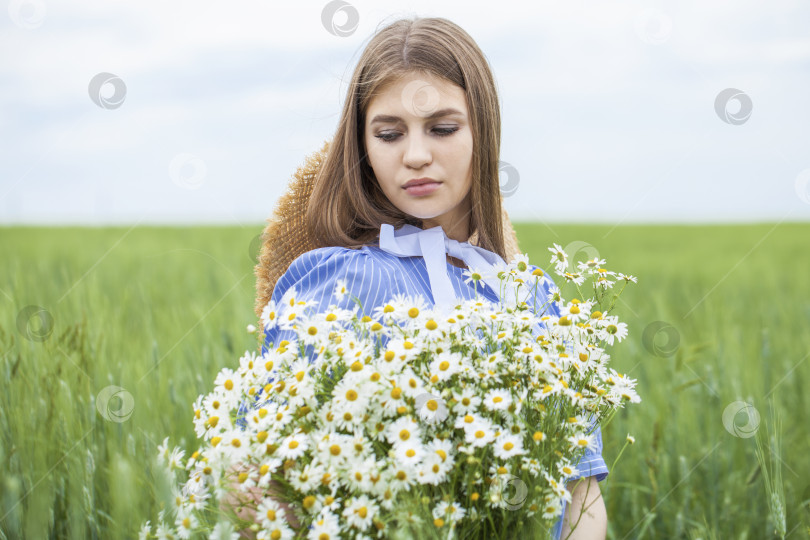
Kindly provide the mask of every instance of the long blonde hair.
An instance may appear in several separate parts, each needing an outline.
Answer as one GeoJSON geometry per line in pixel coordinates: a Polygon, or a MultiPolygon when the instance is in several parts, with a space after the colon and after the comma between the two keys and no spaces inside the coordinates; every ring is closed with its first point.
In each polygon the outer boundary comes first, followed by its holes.
{"type": "Polygon", "coordinates": [[[329,146],[329,151],[317,174],[306,212],[306,226],[314,244],[319,247],[336,246],[354,248],[373,242],[383,222],[397,226],[408,223],[422,228],[422,220],[403,213],[389,201],[378,184],[364,149],[365,114],[371,100],[383,86],[409,73],[428,73],[452,83],[465,90],[473,139],[470,234],[478,233],[476,245],[505,257],[499,172],[500,138],[500,108],[495,82],[486,58],[472,38],[460,27],[446,18],[414,18],[395,21],[377,32],[365,48],[354,71],[336,132],[329,146]]]}

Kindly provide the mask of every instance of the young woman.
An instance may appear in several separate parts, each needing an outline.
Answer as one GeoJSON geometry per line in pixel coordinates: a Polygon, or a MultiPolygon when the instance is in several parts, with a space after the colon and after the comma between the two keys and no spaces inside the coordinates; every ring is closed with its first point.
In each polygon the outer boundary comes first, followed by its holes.
{"type": "MultiPolygon", "coordinates": [[[[500,106],[492,73],[484,56],[472,38],[457,25],[443,18],[415,18],[396,21],[377,32],[368,43],[354,71],[337,131],[317,171],[305,208],[284,218],[295,224],[294,247],[279,244],[273,230],[267,231],[260,264],[259,309],[266,304],[270,288],[276,303],[291,289],[297,292],[297,299],[313,301],[319,311],[333,303],[351,309],[351,301],[335,299],[335,288],[343,285],[360,300],[367,315],[396,295],[422,295],[437,307],[478,295],[497,302],[497,292],[489,285],[476,291],[464,274],[466,267],[495,267],[507,258],[499,184],[500,106]],[[260,266],[275,263],[280,255],[292,260],[278,280],[261,280],[260,266]]],[[[580,520],[570,538],[605,538],[607,517],[597,482],[609,474],[601,454],[601,432],[596,428],[598,451],[589,451],[576,466],[579,472],[568,484],[573,506],[558,522],[553,536],[567,536],[571,521],[580,520]]],[[[265,336],[263,351],[284,339],[292,339],[292,331],[273,331],[265,336]]],[[[547,293],[554,284],[547,276],[544,286],[547,293]]],[[[535,308],[539,310],[546,299],[541,298],[535,308]]]]}

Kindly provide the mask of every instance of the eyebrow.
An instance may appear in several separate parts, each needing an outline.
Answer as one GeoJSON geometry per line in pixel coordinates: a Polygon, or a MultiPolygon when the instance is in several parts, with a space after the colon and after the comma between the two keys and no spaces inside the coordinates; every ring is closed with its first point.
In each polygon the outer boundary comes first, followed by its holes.
{"type": "MultiPolygon", "coordinates": [[[[458,116],[465,116],[461,111],[453,108],[445,108],[436,111],[424,117],[426,119],[431,119],[440,117],[457,115],[458,116]]],[[[403,120],[400,117],[391,115],[377,115],[371,120],[370,124],[379,123],[397,122],[403,120]]]]}

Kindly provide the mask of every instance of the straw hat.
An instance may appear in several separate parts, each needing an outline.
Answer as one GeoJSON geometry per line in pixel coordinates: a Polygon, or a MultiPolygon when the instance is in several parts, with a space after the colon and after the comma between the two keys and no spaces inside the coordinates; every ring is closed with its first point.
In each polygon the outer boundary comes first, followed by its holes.
{"type": "MultiPolygon", "coordinates": [[[[255,306],[256,315],[260,316],[263,309],[270,299],[277,280],[286,272],[289,266],[298,256],[317,247],[312,240],[308,231],[304,225],[304,219],[307,205],[317,173],[327,154],[330,141],[325,141],[321,149],[307,156],[305,162],[299,166],[288,184],[287,192],[279,198],[275,210],[261,236],[262,242],[258,263],[255,268],[257,294],[255,306]]],[[[520,253],[517,238],[506,210],[502,209],[502,214],[505,251],[509,260],[520,253]]],[[[470,244],[477,245],[478,235],[477,231],[467,240],[470,244]]]]}

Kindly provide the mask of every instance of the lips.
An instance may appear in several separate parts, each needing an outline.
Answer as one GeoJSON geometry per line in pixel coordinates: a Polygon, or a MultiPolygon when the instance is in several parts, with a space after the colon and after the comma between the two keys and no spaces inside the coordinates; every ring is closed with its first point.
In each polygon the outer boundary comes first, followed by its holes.
{"type": "Polygon", "coordinates": [[[422,178],[420,179],[414,179],[410,180],[403,185],[403,190],[409,187],[416,186],[426,184],[437,183],[441,183],[431,178],[422,178]]]}

